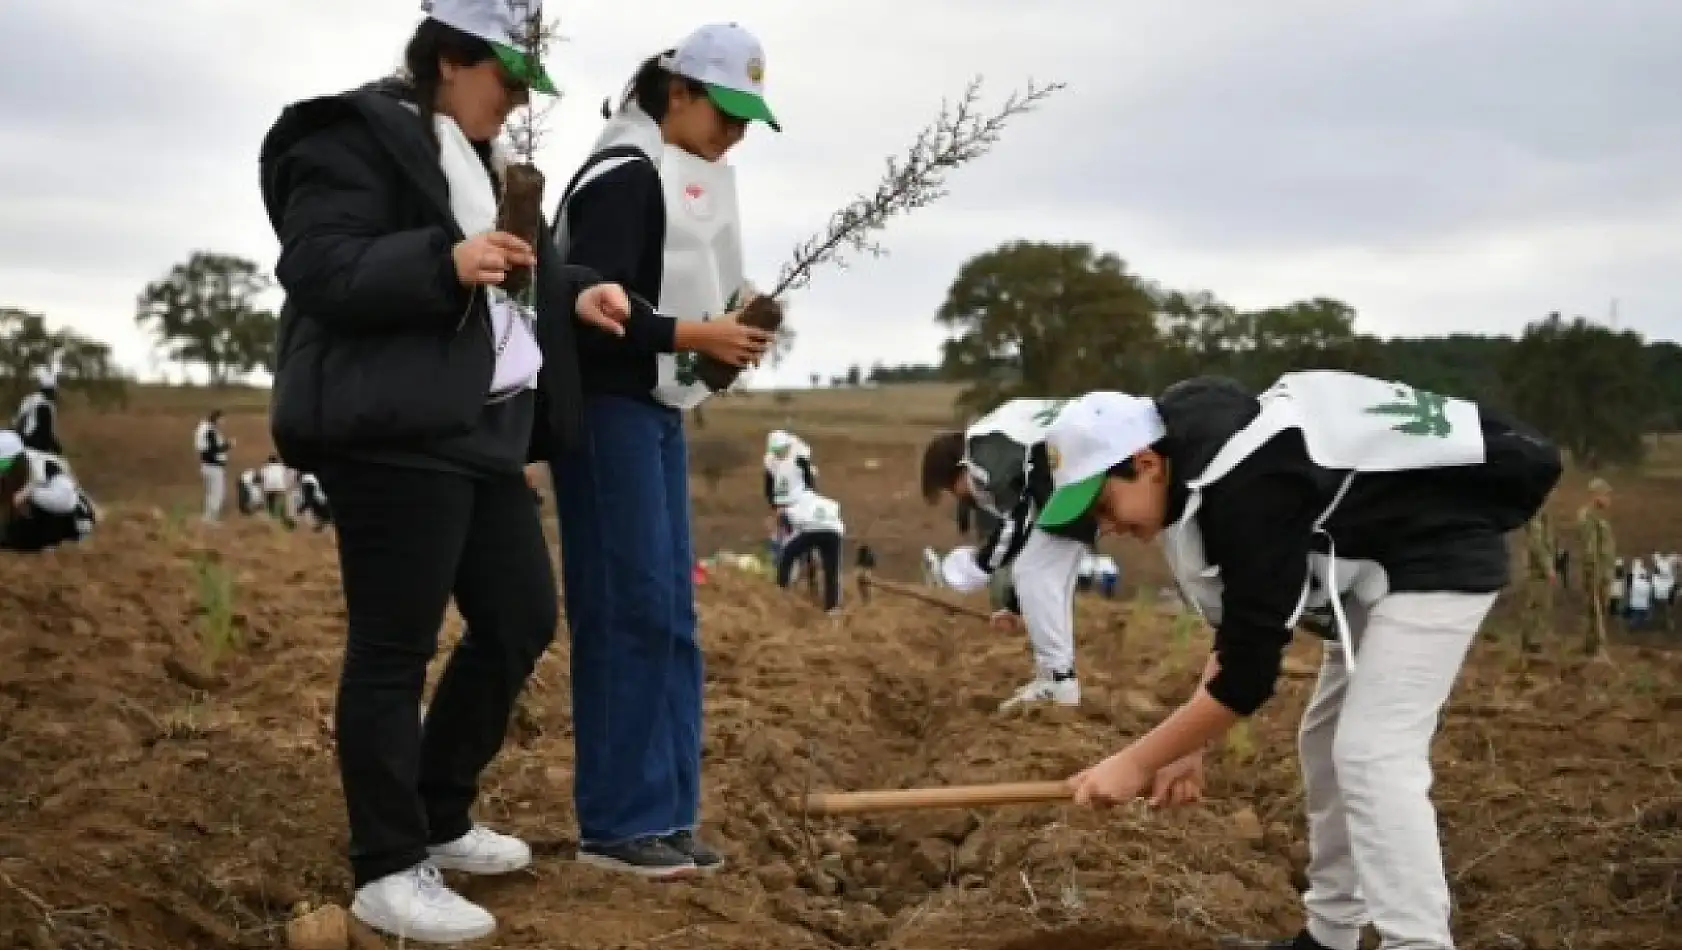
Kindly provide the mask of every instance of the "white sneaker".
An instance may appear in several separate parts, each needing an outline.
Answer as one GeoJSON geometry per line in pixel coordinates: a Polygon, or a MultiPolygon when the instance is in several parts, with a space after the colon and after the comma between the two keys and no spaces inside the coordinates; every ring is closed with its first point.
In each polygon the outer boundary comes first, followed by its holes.
{"type": "Polygon", "coordinates": [[[351,915],[369,927],[400,939],[435,944],[453,944],[489,936],[495,929],[495,919],[489,912],[467,900],[446,887],[437,868],[429,864],[422,865],[378,879],[358,888],[351,906],[351,915]]]}
{"type": "Polygon", "coordinates": [[[1055,680],[1043,672],[999,705],[999,711],[1004,712],[1024,705],[1050,703],[1065,706],[1078,706],[1080,702],[1080,688],[1077,679],[1071,678],[1055,680]]]}
{"type": "Polygon", "coordinates": [[[519,839],[476,824],[468,833],[453,841],[427,848],[433,863],[441,869],[484,875],[503,874],[523,869],[531,863],[532,856],[529,846],[519,839]]]}

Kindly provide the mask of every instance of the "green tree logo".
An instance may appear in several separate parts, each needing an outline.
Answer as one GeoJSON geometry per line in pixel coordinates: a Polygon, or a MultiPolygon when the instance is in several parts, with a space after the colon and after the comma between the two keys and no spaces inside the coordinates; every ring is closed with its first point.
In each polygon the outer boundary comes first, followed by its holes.
{"type": "Polygon", "coordinates": [[[1367,414],[1384,415],[1399,417],[1398,423],[1391,427],[1394,431],[1411,435],[1445,438],[1454,430],[1446,414],[1447,398],[1435,393],[1399,386],[1395,389],[1396,401],[1377,404],[1364,410],[1367,414]]]}
{"type": "Polygon", "coordinates": [[[1036,412],[1032,417],[1032,421],[1043,426],[1050,426],[1071,400],[1065,398],[1058,400],[1036,412]]]}

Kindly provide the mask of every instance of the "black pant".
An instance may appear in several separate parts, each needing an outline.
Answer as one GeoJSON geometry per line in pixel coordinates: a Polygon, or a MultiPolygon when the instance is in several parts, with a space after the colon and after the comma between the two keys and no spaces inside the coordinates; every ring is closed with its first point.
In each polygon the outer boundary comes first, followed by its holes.
{"type": "Polygon", "coordinates": [[[823,603],[826,610],[835,608],[839,600],[839,571],[841,540],[840,533],[833,531],[805,531],[795,535],[784,544],[780,554],[777,573],[777,583],[784,588],[788,586],[793,566],[809,552],[816,550],[822,563],[824,595],[823,603]]]}
{"type": "MultiPolygon", "coordinates": [[[[24,512],[13,512],[0,531],[0,549],[28,552],[36,552],[49,549],[64,543],[79,540],[74,515],[63,515],[44,512],[30,504],[24,512]]],[[[3,503],[9,503],[11,499],[2,499],[3,503]]]]}
{"type": "Polygon", "coordinates": [[[516,698],[554,634],[558,618],[556,580],[537,512],[522,476],[513,474],[477,479],[436,471],[343,462],[324,467],[318,474],[333,504],[349,631],[336,708],[338,756],[349,820],[353,872],[357,886],[413,866],[426,858],[426,845],[448,842],[468,832],[480,774],[501,748],[516,698]],[[439,679],[423,727],[420,711],[427,665],[436,651],[438,631],[452,593],[467,629],[439,679]]]}
{"type": "Polygon", "coordinates": [[[288,509],[288,501],[286,492],[277,492],[269,491],[265,493],[266,507],[269,515],[280,520],[289,528],[293,527],[294,521],[288,509]]]}

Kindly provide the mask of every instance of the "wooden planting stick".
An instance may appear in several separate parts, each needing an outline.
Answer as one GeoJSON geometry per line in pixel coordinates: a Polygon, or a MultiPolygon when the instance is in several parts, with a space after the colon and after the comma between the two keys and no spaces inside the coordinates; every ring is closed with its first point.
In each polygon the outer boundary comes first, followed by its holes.
{"type": "Polygon", "coordinates": [[[1072,793],[1065,781],[1028,781],[975,785],[807,794],[803,804],[803,812],[813,815],[835,815],[887,811],[982,807],[1005,805],[1065,802],[1071,799],[1072,793]]]}
{"type": "Polygon", "coordinates": [[[990,620],[990,613],[968,605],[954,603],[905,585],[871,576],[860,578],[860,583],[939,607],[955,614],[971,617],[985,621],[990,620]]]}

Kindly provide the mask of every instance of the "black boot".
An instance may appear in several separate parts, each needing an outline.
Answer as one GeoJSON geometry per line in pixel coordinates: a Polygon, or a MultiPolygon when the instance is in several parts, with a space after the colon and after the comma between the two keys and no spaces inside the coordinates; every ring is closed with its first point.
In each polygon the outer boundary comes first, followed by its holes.
{"type": "Polygon", "coordinates": [[[1251,938],[1239,936],[1228,936],[1220,938],[1218,942],[1222,950],[1330,950],[1312,937],[1306,929],[1292,937],[1276,938],[1251,938]]]}

